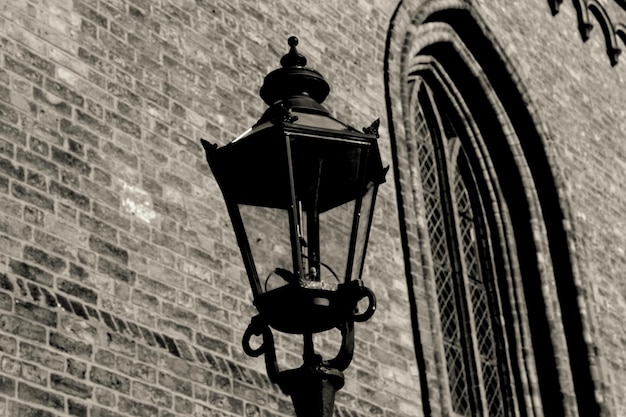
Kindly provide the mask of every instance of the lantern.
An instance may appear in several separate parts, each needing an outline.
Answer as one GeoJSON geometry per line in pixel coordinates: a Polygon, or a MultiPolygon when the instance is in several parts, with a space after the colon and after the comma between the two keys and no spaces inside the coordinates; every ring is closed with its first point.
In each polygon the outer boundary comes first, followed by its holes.
{"type": "Polygon", "coordinates": [[[352,358],[354,321],[366,321],[376,309],[375,297],[361,280],[377,190],[385,177],[377,142],[377,121],[369,128],[359,131],[332,117],[322,104],[329,92],[329,85],[318,72],[306,67],[306,58],[296,50],[298,39],[292,36],[289,40],[290,52],[281,59],[282,67],[267,75],[259,94],[270,107],[252,128],[223,147],[218,147],[202,140],[208,163],[222,191],[249,279],[255,305],[259,313],[244,336],[244,350],[253,357],[265,353],[270,378],[293,397],[298,415],[332,415],[332,404],[313,405],[302,397],[311,398],[311,380],[332,394],[343,385],[342,373],[352,358]],[[305,340],[304,364],[302,369],[281,372],[277,369],[271,329],[283,332],[303,335],[305,340]],[[324,360],[314,352],[311,335],[334,328],[341,329],[343,337],[342,347],[336,358],[324,360]],[[257,349],[251,348],[250,339],[253,335],[263,335],[263,345],[257,349]],[[365,305],[361,312],[357,308],[357,303],[365,305]],[[322,412],[297,410],[326,409],[322,412]]]}

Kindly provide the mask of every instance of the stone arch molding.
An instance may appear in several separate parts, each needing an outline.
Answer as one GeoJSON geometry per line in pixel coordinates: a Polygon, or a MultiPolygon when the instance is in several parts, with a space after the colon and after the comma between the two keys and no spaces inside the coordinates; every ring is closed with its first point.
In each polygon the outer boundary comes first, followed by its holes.
{"type": "Polygon", "coordinates": [[[400,220],[404,227],[402,236],[407,280],[410,289],[417,363],[419,367],[422,406],[426,416],[447,415],[450,411],[445,385],[445,360],[437,341],[440,319],[436,304],[434,284],[421,267],[427,261],[428,241],[420,199],[419,173],[410,165],[415,153],[410,108],[416,105],[414,85],[420,79],[434,83],[448,98],[465,123],[473,150],[492,183],[493,202],[508,216],[500,232],[509,238],[513,252],[509,264],[511,270],[509,278],[512,315],[523,318],[516,321],[514,330],[516,347],[512,348],[520,369],[522,415],[605,416],[611,415],[604,403],[606,395],[598,352],[600,348],[594,344],[595,327],[584,295],[587,291],[581,279],[575,256],[576,249],[566,191],[545,142],[548,133],[514,69],[470,0],[400,1],[391,20],[386,46],[385,75],[387,106],[400,220]],[[469,81],[482,98],[481,103],[488,106],[497,140],[483,133],[485,122],[476,111],[476,99],[472,98],[465,81],[469,81]],[[439,50],[455,57],[446,63],[439,50]],[[505,183],[509,174],[516,178],[512,187],[505,183]],[[457,68],[450,68],[451,61],[458,64],[457,68]],[[515,245],[520,238],[524,245],[515,245]]]}
{"type": "MultiPolygon", "coordinates": [[[[626,25],[623,23],[614,23],[616,18],[612,18],[606,6],[601,2],[597,0],[573,0],[573,5],[577,13],[578,25],[579,31],[584,42],[589,41],[594,24],[592,18],[599,24],[605,39],[606,51],[612,66],[617,65],[619,57],[622,51],[621,44],[626,47],[626,25]]],[[[564,0],[549,0],[548,2],[553,15],[557,15],[564,0]]],[[[622,0],[614,0],[614,3],[626,13],[626,1],[622,0]]]]}

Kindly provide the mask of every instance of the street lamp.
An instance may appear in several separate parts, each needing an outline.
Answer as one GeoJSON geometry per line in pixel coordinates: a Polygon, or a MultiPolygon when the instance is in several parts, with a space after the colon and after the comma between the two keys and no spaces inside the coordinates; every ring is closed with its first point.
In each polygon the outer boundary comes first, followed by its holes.
{"type": "Polygon", "coordinates": [[[384,181],[387,169],[383,168],[377,142],[378,121],[360,132],[332,117],[322,104],[331,89],[319,72],[306,67],[307,59],[296,50],[298,39],[292,36],[288,41],[291,51],[281,59],[281,67],[266,76],[260,94],[269,107],[258,122],[242,135],[220,148],[202,139],[208,163],[222,191],[247,273],[258,315],[253,318],[243,337],[243,350],[253,358],[264,354],[269,378],[291,397],[298,416],[332,416],[335,392],[343,386],[343,372],[352,360],[354,344],[354,322],[369,320],[376,307],[375,295],[360,281],[378,186],[384,181]],[[278,370],[272,330],[303,336],[303,365],[298,369],[278,370]],[[313,348],[313,334],[337,328],[342,332],[341,348],[333,359],[324,359],[313,348]],[[251,343],[253,336],[261,336],[262,344],[255,348],[251,343]]]}

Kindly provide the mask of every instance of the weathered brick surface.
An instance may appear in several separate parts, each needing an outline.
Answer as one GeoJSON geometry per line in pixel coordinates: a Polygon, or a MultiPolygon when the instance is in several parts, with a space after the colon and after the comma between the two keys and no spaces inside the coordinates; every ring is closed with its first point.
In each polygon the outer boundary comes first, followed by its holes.
{"type": "MultiPolygon", "coordinates": [[[[397,0],[264,2],[252,1],[49,0],[45,1],[6,1],[0,8],[0,415],[101,417],[211,415],[279,417],[294,414],[288,399],[269,383],[262,360],[245,357],[239,342],[253,311],[238,250],[219,189],[206,164],[198,138],[224,144],[254,124],[265,108],[257,93],[266,72],[277,67],[289,35],[296,34],[310,67],[320,70],[333,88],[326,104],[337,117],[359,128],[381,116],[381,146],[385,164],[391,163],[384,84],[385,41],[397,0]]],[[[626,415],[625,315],[626,225],[625,155],[626,63],[610,66],[598,23],[586,44],[579,39],[575,7],[565,1],[555,17],[544,0],[522,2],[471,0],[510,62],[543,129],[550,134],[545,143],[569,215],[567,222],[590,333],[602,362],[603,399],[612,416],[626,415]]],[[[336,403],[338,416],[420,416],[423,412],[413,339],[394,186],[389,176],[377,205],[365,277],[379,298],[379,310],[370,322],[357,325],[357,354],[336,403]]],[[[295,343],[281,336],[278,358],[289,363],[299,361],[300,354],[285,351],[295,343]]],[[[615,21],[626,22],[626,12],[614,1],[604,1],[615,21]]],[[[321,342],[321,351],[332,352],[338,345],[332,336],[321,342]]],[[[405,7],[415,9],[426,1],[403,1],[405,7]]]]}

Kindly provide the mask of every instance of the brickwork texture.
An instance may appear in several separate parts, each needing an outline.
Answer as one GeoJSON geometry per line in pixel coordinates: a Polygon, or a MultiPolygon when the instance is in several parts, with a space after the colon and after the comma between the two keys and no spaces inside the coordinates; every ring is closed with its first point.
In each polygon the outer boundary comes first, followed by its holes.
{"type": "MultiPolygon", "coordinates": [[[[193,0],[0,0],[0,416],[150,417],[215,416],[269,417],[294,415],[290,400],[268,381],[262,359],[247,358],[240,345],[242,335],[255,312],[241,259],[220,192],[207,166],[199,138],[223,145],[257,121],[265,107],[257,92],[265,74],[278,66],[289,35],[300,37],[299,49],[332,86],[326,105],[338,118],[360,128],[381,117],[380,143],[385,164],[392,163],[387,132],[384,68],[387,35],[397,0],[312,1],[193,0]]],[[[571,216],[572,244],[584,290],[580,295],[589,307],[592,337],[603,361],[601,381],[612,416],[626,415],[626,331],[622,328],[626,309],[626,232],[626,137],[626,63],[609,64],[599,25],[586,43],[579,38],[575,8],[565,3],[554,16],[547,1],[484,0],[472,2],[506,53],[550,137],[546,145],[571,216]]],[[[356,355],[337,398],[336,416],[423,416],[423,412],[394,186],[390,180],[380,188],[364,277],[379,299],[379,309],[370,321],[356,325],[356,355]]],[[[278,359],[284,364],[297,364],[300,356],[291,339],[278,337],[278,359]]],[[[332,351],[337,342],[332,335],[323,340],[322,349],[332,351]]]]}

